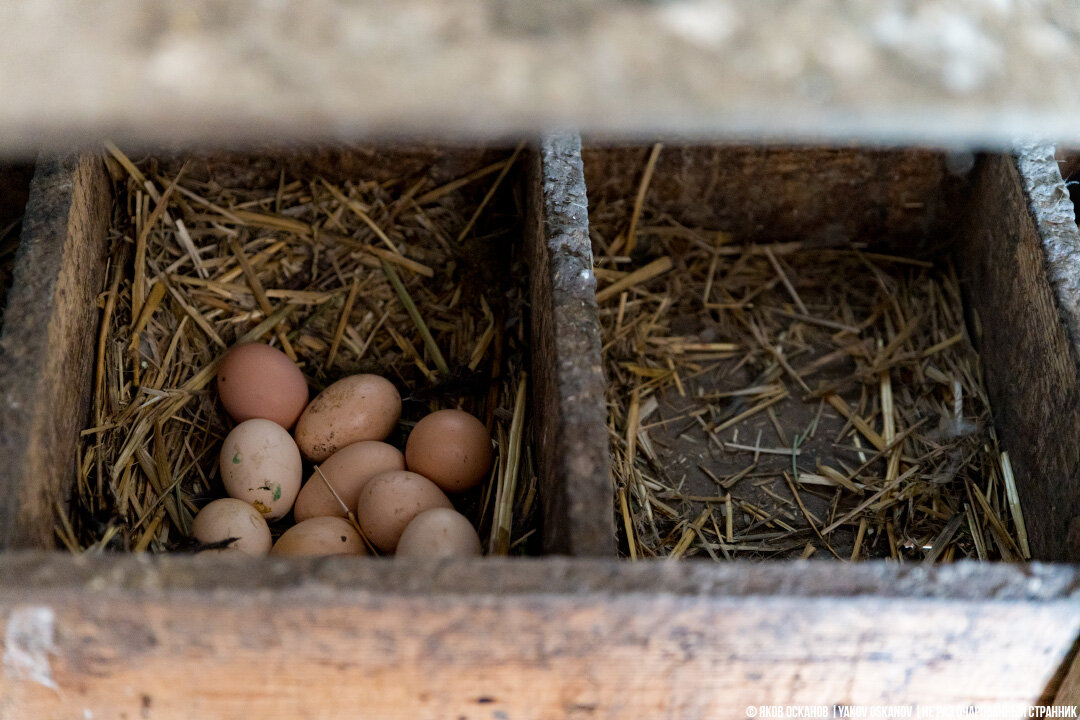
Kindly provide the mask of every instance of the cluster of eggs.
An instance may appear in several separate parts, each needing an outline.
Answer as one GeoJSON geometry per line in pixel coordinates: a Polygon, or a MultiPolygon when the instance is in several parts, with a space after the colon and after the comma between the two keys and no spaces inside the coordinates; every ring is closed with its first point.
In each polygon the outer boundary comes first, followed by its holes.
{"type": "Polygon", "coordinates": [[[193,537],[205,545],[230,542],[226,547],[253,555],[313,555],[366,554],[364,539],[384,553],[431,556],[465,556],[482,554],[478,535],[468,519],[456,512],[448,494],[467,490],[482,482],[493,462],[490,434],[480,420],[460,410],[440,410],[423,417],[409,433],[404,453],[385,441],[397,425],[401,414],[401,397],[388,379],[372,374],[350,375],[328,386],[311,401],[303,373],[287,355],[269,345],[254,343],[235,346],[225,355],[217,375],[218,395],[225,410],[237,423],[224,440],[220,456],[221,479],[229,497],[210,502],[194,517],[193,537]],[[273,543],[268,522],[285,517],[291,511],[296,522],[273,543]],[[314,470],[303,485],[304,459],[314,463],[314,470]],[[363,538],[349,518],[352,514],[363,538]]]}

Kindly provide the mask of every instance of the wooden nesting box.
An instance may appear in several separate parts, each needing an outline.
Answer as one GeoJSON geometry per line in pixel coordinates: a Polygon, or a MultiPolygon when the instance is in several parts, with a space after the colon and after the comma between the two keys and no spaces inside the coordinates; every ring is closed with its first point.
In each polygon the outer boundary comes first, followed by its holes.
{"type": "Polygon", "coordinates": [[[19,266],[0,345],[0,458],[0,533],[9,552],[0,557],[0,615],[4,629],[0,717],[202,717],[708,718],[745,716],[747,706],[788,704],[1032,702],[1053,699],[1080,629],[1080,569],[1063,563],[1080,560],[1080,474],[1077,322],[1080,236],[1050,148],[980,158],[966,180],[955,180],[941,158],[925,153],[687,148],[671,157],[690,172],[657,173],[656,197],[675,213],[693,213],[763,237],[879,233],[901,243],[952,242],[982,329],[982,350],[1001,437],[1013,455],[1037,562],[1028,565],[787,562],[713,564],[617,561],[588,207],[593,193],[630,193],[645,149],[582,151],[576,135],[547,136],[533,148],[525,192],[529,210],[523,235],[531,265],[533,400],[547,558],[440,562],[372,560],[250,561],[204,556],[69,555],[49,552],[54,511],[71,490],[76,438],[87,413],[110,196],[101,159],[91,156],[40,161],[25,224],[19,266]]]}

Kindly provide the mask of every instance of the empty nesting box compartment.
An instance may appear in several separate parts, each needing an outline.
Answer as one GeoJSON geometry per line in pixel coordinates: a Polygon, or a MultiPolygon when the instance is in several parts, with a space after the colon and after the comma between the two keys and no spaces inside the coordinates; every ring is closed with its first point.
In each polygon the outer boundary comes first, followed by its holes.
{"type": "Polygon", "coordinates": [[[603,346],[614,509],[621,555],[632,557],[695,557],[718,560],[804,557],[938,562],[1062,557],[1077,551],[1068,531],[1076,511],[1075,494],[1055,477],[1063,467],[1040,459],[1041,449],[1067,440],[1053,419],[1053,382],[1041,369],[1073,356],[1069,345],[1040,339],[1061,336],[1057,308],[1047,289],[1041,249],[1022,202],[1012,158],[926,151],[662,146],[614,147],[595,144],[583,151],[603,346]]]}
{"type": "MultiPolygon", "coordinates": [[[[225,350],[241,342],[264,341],[296,358],[314,397],[322,388],[347,375],[372,372],[392,380],[403,398],[402,419],[387,441],[402,450],[410,428],[426,413],[443,408],[463,408],[487,424],[496,446],[492,472],[477,489],[451,497],[478,529],[486,552],[524,554],[535,551],[538,500],[530,426],[527,278],[520,252],[523,204],[518,154],[508,149],[396,148],[271,149],[261,154],[129,155],[113,146],[105,156],[112,201],[104,244],[107,267],[100,281],[94,369],[84,395],[89,405],[73,472],[55,526],[56,541],[75,552],[92,548],[142,551],[201,550],[191,537],[193,516],[210,500],[225,496],[217,463],[223,438],[235,424],[223,410],[214,387],[214,373],[225,350]]],[[[275,538],[293,523],[288,516],[270,525],[275,538]]],[[[313,465],[305,461],[303,478],[314,477],[313,465]]]]}

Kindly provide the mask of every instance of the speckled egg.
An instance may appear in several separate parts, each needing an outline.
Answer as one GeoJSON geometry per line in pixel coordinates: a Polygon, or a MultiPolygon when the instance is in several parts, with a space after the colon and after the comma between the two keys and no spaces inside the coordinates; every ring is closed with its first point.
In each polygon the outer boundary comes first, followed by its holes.
{"type": "Polygon", "coordinates": [[[298,445],[305,458],[315,462],[322,462],[339,449],[356,442],[367,440],[385,440],[396,426],[401,413],[401,398],[395,386],[387,379],[377,375],[360,374],[344,378],[330,385],[311,401],[297,422],[294,434],[298,445]]]}
{"type": "Polygon", "coordinates": [[[251,419],[237,425],[224,440],[220,458],[220,472],[228,496],[250,503],[269,520],[281,518],[289,512],[299,492],[303,471],[300,453],[291,435],[280,424],[264,419],[251,419]]]}

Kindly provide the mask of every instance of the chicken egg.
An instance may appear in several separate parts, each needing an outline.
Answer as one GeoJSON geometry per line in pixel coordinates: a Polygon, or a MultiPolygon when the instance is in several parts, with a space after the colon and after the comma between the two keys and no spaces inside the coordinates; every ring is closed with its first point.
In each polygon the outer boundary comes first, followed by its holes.
{"type": "Polygon", "coordinates": [[[272,543],[270,530],[262,515],[251,505],[241,500],[230,498],[222,498],[209,503],[198,512],[192,523],[192,536],[201,543],[210,544],[223,541],[232,538],[236,539],[227,547],[254,556],[266,555],[270,551],[272,543]]]}
{"type": "Polygon", "coordinates": [[[430,479],[446,492],[461,492],[474,487],[482,481],[491,467],[493,456],[490,436],[486,428],[477,418],[461,410],[447,409],[431,413],[418,421],[407,439],[405,454],[407,468],[430,479]]]}
{"type": "Polygon", "coordinates": [[[292,427],[307,405],[309,393],[304,376],[295,363],[281,351],[261,343],[248,343],[235,346],[226,353],[217,373],[217,386],[220,399],[227,413],[238,423],[257,417],[270,420],[287,429],[292,427]]]}
{"type": "Polygon", "coordinates": [[[463,557],[478,556],[482,554],[480,539],[475,529],[466,517],[453,510],[442,508],[436,508],[420,513],[410,522],[402,533],[396,548],[396,556],[435,557],[463,557]]]}
{"type": "Polygon", "coordinates": [[[296,441],[305,458],[315,462],[322,462],[339,449],[356,442],[367,440],[383,440],[391,434],[401,414],[401,399],[397,389],[389,380],[378,375],[360,374],[344,378],[330,385],[315,397],[300,416],[295,429],[296,441]]]}
{"type": "Polygon", "coordinates": [[[347,520],[336,517],[314,517],[298,523],[284,532],[273,546],[270,554],[289,557],[306,556],[353,555],[366,554],[366,549],[360,536],[355,529],[347,520]]]}
{"type": "Polygon", "coordinates": [[[405,469],[405,460],[401,452],[392,446],[380,441],[361,441],[342,448],[325,460],[301,488],[293,508],[294,516],[297,522],[320,516],[330,516],[347,517],[347,510],[355,509],[361,489],[368,479],[382,472],[405,469]]]}
{"type": "Polygon", "coordinates": [[[381,550],[389,552],[394,550],[403,531],[417,515],[433,508],[452,508],[452,504],[439,487],[425,477],[409,471],[390,471],[374,476],[367,481],[360,493],[356,514],[360,526],[368,540],[381,550]]]}
{"type": "Polygon", "coordinates": [[[229,496],[250,503],[269,520],[281,518],[289,512],[299,492],[303,471],[300,453],[291,435],[280,425],[269,420],[258,418],[239,423],[223,441],[220,463],[222,481],[229,496]]]}

